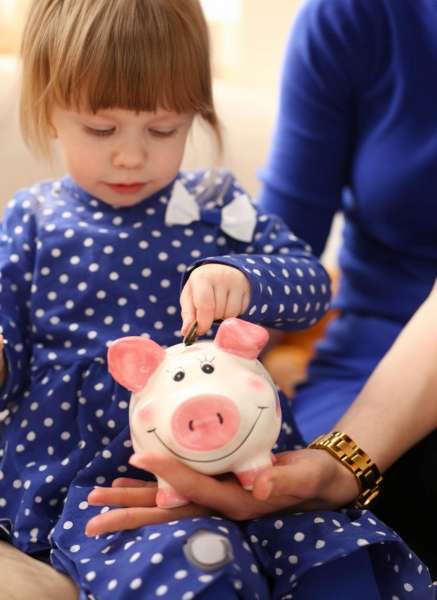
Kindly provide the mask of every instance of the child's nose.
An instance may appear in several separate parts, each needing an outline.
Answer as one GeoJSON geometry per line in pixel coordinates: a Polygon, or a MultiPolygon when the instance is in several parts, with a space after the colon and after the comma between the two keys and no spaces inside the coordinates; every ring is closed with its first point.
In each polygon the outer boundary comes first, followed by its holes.
{"type": "Polygon", "coordinates": [[[114,167],[119,168],[128,168],[130,169],[141,168],[144,164],[146,160],[146,152],[144,148],[139,145],[130,145],[122,148],[115,152],[113,156],[113,163],[114,167]]]}

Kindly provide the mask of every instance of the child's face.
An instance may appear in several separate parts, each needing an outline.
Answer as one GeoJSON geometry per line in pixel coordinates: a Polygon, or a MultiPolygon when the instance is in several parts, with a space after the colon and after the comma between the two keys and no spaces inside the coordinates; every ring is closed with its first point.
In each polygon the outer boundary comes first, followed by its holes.
{"type": "Polygon", "coordinates": [[[52,116],[54,135],[59,139],[68,171],[78,184],[90,194],[113,206],[132,206],[169,184],[175,177],[180,167],[188,134],[193,120],[193,115],[175,113],[162,110],[136,113],[132,111],[121,109],[111,109],[100,111],[96,114],[56,108],[52,116]]]}

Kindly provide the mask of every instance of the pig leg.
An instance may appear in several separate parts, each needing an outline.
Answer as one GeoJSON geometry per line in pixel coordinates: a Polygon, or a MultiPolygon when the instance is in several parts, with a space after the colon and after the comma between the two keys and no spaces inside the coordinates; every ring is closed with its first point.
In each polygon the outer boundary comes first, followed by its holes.
{"type": "Polygon", "coordinates": [[[238,479],[245,490],[252,490],[254,481],[259,472],[272,465],[272,454],[268,452],[254,457],[245,463],[239,465],[237,470],[235,471],[235,475],[238,479]]]}
{"type": "Polygon", "coordinates": [[[157,478],[158,490],[156,496],[156,503],[158,507],[163,508],[173,508],[184,505],[189,503],[188,499],[180,494],[167,482],[161,478],[157,478]]]}

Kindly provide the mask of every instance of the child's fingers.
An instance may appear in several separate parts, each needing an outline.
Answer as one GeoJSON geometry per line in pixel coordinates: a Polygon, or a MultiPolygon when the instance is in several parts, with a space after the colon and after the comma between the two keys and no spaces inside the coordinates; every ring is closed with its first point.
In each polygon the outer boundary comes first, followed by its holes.
{"type": "Polygon", "coordinates": [[[240,288],[234,288],[228,291],[227,300],[225,310],[223,315],[221,318],[237,317],[241,314],[242,308],[242,293],[240,288]]]}
{"type": "Polygon", "coordinates": [[[241,300],[241,307],[239,315],[245,313],[249,306],[250,300],[250,291],[244,293],[241,300]]]}
{"type": "Polygon", "coordinates": [[[215,307],[216,306],[214,289],[211,284],[207,279],[199,277],[194,281],[192,283],[192,295],[195,312],[195,319],[198,324],[198,330],[199,334],[205,333],[211,326],[214,319],[215,307]]]}
{"type": "Polygon", "coordinates": [[[228,288],[220,285],[215,285],[213,289],[214,291],[215,306],[214,307],[214,315],[213,320],[221,320],[225,318],[227,301],[229,290],[228,288]]]}
{"type": "Polygon", "coordinates": [[[181,294],[180,298],[181,312],[182,323],[181,332],[184,337],[188,332],[189,328],[196,319],[196,313],[192,295],[192,290],[190,280],[184,287],[181,294]]]}

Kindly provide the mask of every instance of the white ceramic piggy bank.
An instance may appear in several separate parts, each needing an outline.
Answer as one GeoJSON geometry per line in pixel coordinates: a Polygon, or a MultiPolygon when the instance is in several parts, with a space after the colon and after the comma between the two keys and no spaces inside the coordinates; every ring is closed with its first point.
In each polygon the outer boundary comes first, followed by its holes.
{"type": "MultiPolygon", "coordinates": [[[[171,347],[166,350],[151,340],[143,337],[124,337],[113,342],[108,351],[109,370],[115,380],[132,392],[129,415],[132,443],[136,453],[162,453],[172,455],[198,471],[208,474],[233,472],[246,489],[250,489],[258,471],[272,463],[271,451],[279,434],[281,423],[281,411],[277,391],[269,375],[257,358],[268,339],[268,333],[264,328],[236,318],[231,318],[221,322],[214,341],[200,341],[188,346],[182,343],[171,347]]],[[[157,504],[162,507],[180,506],[188,502],[166,482],[158,478],[157,504]]]]}

